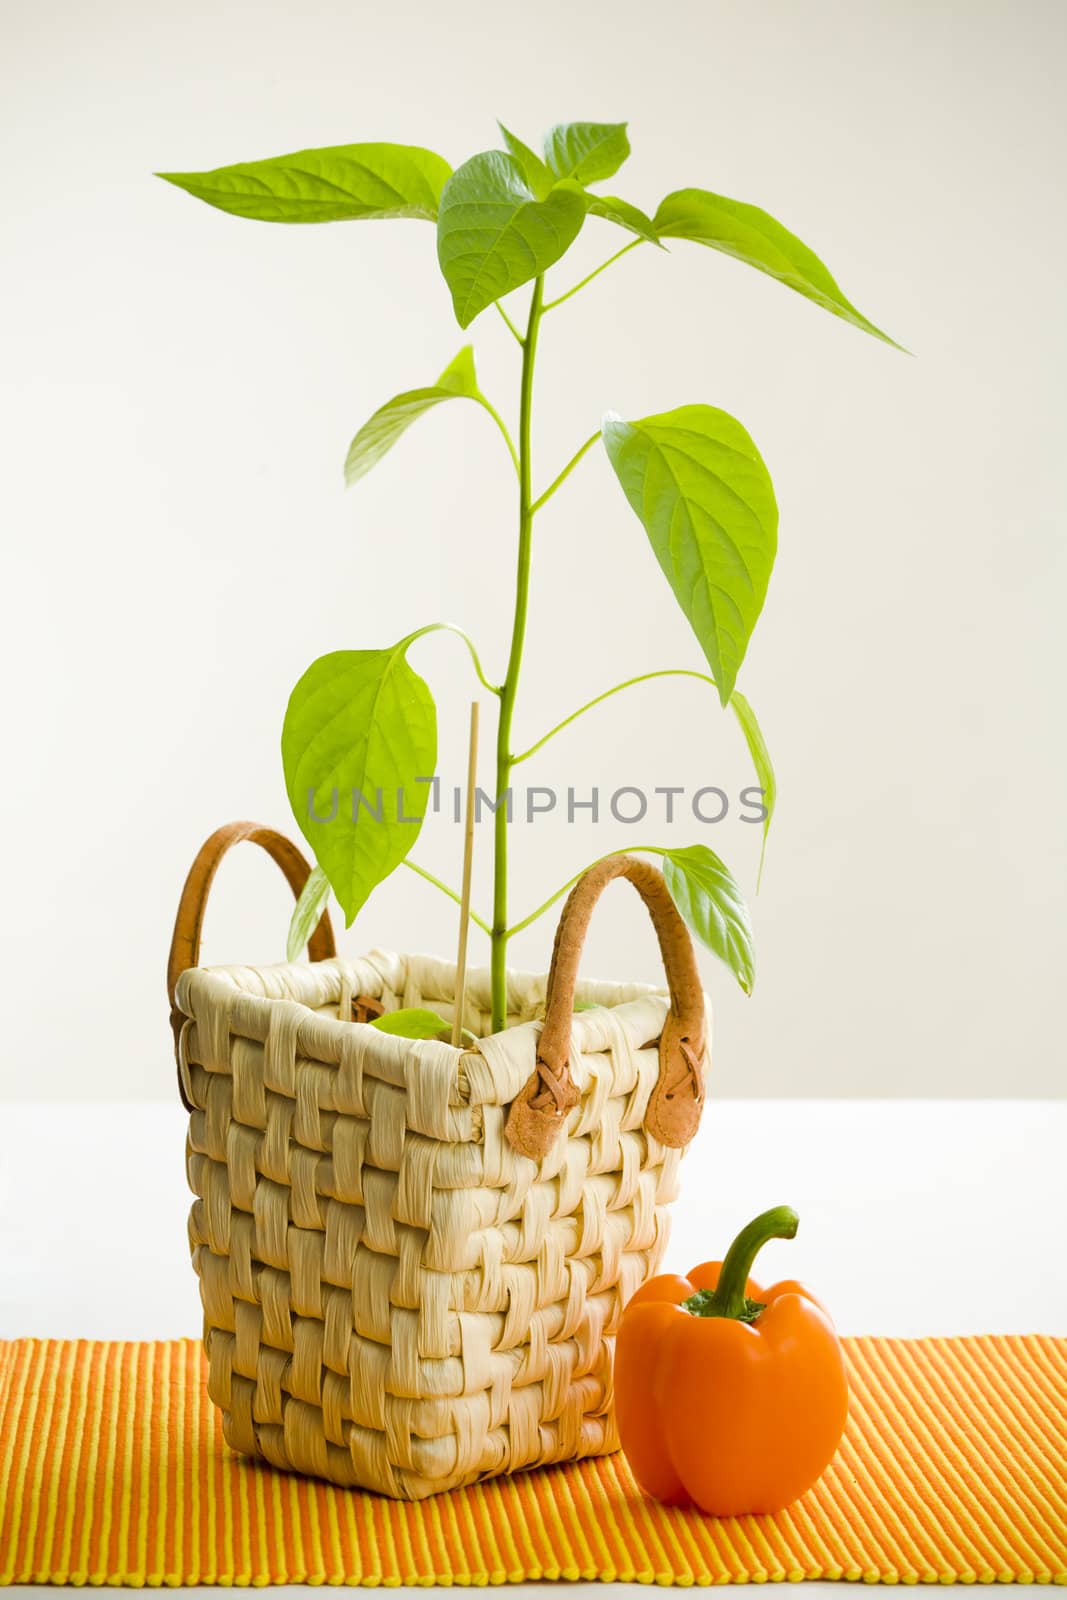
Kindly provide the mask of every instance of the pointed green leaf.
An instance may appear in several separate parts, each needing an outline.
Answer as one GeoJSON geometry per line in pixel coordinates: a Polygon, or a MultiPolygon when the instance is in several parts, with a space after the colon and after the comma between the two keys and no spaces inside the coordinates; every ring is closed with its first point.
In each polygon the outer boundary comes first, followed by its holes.
{"type": "MultiPolygon", "coordinates": [[[[434,1012],[423,1008],[407,1008],[382,1015],[368,1024],[387,1034],[413,1039],[437,1039],[443,1042],[451,1042],[451,1025],[434,1012]]],[[[469,1047],[477,1044],[477,1036],[465,1027],[460,1030],[462,1046],[469,1047]]]]}
{"type": "Polygon", "coordinates": [[[352,441],[345,462],[345,482],[350,486],[366,475],[391,448],[416,419],[443,401],[455,398],[466,398],[481,402],[483,398],[477,385],[473,348],[466,345],[439,377],[434,385],[406,392],[396,396],[379,408],[361,428],[352,441]]]}
{"type": "Polygon", "coordinates": [[[497,121],[508,152],[517,162],[531,190],[539,201],[545,199],[555,185],[556,177],[537,154],[519,138],[508,130],[503,123],[497,121]]]}
{"type": "Polygon", "coordinates": [[[729,702],[741,662],[763,605],[777,547],[777,509],[771,478],[750,436],[738,421],[719,409],[696,404],[630,423],[609,415],[602,431],[607,452],[625,494],[644,526],[655,555],[704,652],[724,706],[729,702]]]}
{"type": "Polygon", "coordinates": [[[589,194],[587,198],[587,208],[590,213],[615,223],[649,242],[661,244],[655,225],[639,208],[620,198],[589,194]]]}
{"type": "Polygon", "coordinates": [[[751,993],[754,982],[754,944],[747,908],[736,882],[720,858],[705,845],[663,851],[663,873],[670,893],[680,913],[697,938],[729,967],[746,994],[751,993]]]}
{"type": "Polygon", "coordinates": [[[825,309],[896,348],[903,348],[869,321],[847,299],[822,261],[793,234],[762,209],[693,187],[669,194],[658,208],[653,222],[661,236],[693,240],[740,260],[773,277],[825,309]]]}
{"type": "Polygon", "coordinates": [[[765,812],[760,860],[757,878],[757,893],[761,879],[766,851],[766,844],[776,801],[776,778],[768,747],[751,704],[740,691],[735,689],[730,697],[730,705],[743,732],[762,792],[765,812]]]}
{"type": "Polygon", "coordinates": [[[435,1039],[442,1035],[450,1036],[452,1026],[432,1010],[422,1008],[405,1008],[376,1017],[369,1025],[384,1033],[416,1040],[435,1039]]]}
{"type": "Polygon", "coordinates": [[[437,386],[458,397],[465,397],[477,400],[482,398],[477,379],[473,345],[465,345],[442,372],[437,381],[437,386]]]}
{"type": "Polygon", "coordinates": [[[287,939],[286,960],[294,963],[308,943],[312,933],[319,921],[328,901],[330,893],[330,884],[320,865],[316,865],[311,872],[297,901],[292,916],[287,939]]]}
{"type": "Polygon", "coordinates": [[[297,822],[324,871],[350,925],[369,894],[407,855],[420,831],[430,792],[429,780],[436,765],[436,711],[428,686],[405,660],[409,637],[390,649],[334,652],[316,660],[295,686],[289,701],[282,734],[282,753],[287,791],[297,822]]]}
{"type": "Polygon", "coordinates": [[[546,164],[559,179],[571,178],[582,184],[606,180],[616,172],[630,154],[626,123],[610,124],[580,122],[557,125],[546,135],[544,147],[546,164]]]}
{"type": "Polygon", "coordinates": [[[537,200],[517,161],[510,155],[492,150],[475,156],[459,168],[444,187],[438,220],[438,252],[441,269],[450,289],[459,326],[466,327],[487,306],[545,271],[563,255],[580,230],[586,214],[584,199],[576,187],[561,184],[543,201],[537,200]]]}
{"type": "Polygon", "coordinates": [[[379,143],[321,148],[197,173],[158,173],[160,177],[220,210],[249,219],[282,223],[312,223],[371,218],[415,218],[434,221],[441,193],[452,169],[442,157],[421,147],[379,143]]]}

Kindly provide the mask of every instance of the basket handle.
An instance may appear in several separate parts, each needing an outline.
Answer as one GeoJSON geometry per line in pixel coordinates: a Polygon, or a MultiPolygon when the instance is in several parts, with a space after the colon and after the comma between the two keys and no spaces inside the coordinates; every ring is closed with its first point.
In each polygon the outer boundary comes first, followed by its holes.
{"type": "Polygon", "coordinates": [[[629,880],[640,893],[655,926],[670,993],[670,1008],[659,1042],[660,1070],[645,1115],[645,1129],[663,1144],[677,1148],[685,1146],[696,1132],[704,1102],[703,1058],[706,1046],[705,1004],[692,941],[659,870],[641,858],[620,854],[605,858],[583,874],[566,901],[557,930],[547,986],[544,1025],[540,1036],[535,1070],[510,1107],[505,1134],[516,1151],[537,1160],[547,1154],[560,1131],[566,1114],[579,1100],[569,1065],[573,1004],[580,957],[594,906],[607,884],[620,876],[629,880]]]}
{"type": "MultiPolygon", "coordinates": [[[[176,1058],[178,1054],[180,1034],[185,1018],[176,1003],[176,984],[182,973],[198,964],[202,929],[209,894],[219,863],[233,845],[248,839],[263,848],[283,871],[296,899],[300,895],[312,870],[299,848],[285,836],[268,827],[247,821],[225,824],[214,832],[201,847],[187,876],[180,899],[170,947],[167,969],[167,989],[176,1058]]],[[[327,960],[335,955],[334,934],[328,913],[325,909],[309,940],[309,955],[313,961],[327,960]]],[[[179,1090],[187,1110],[193,1110],[186,1097],[179,1072],[179,1090]]]]}

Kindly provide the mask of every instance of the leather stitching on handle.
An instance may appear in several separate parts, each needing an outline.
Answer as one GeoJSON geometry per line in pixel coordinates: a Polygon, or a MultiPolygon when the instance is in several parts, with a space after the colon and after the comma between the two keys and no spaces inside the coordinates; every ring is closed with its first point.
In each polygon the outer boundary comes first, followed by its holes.
{"type": "Polygon", "coordinates": [[[567,1113],[579,1100],[569,1065],[574,996],[580,958],[593,909],[605,886],[619,876],[628,879],[642,896],[655,926],[670,993],[670,1009],[659,1043],[660,1071],[646,1110],[645,1127],[661,1144],[682,1148],[694,1135],[704,1103],[703,1060],[706,1048],[704,999],[691,938],[659,871],[641,858],[618,855],[606,858],[585,873],[568,897],[557,929],[547,987],[545,1016],[535,1070],[510,1108],[505,1132],[517,1152],[539,1160],[551,1149],[567,1113]]]}
{"type": "MultiPolygon", "coordinates": [[[[203,923],[208,897],[218,866],[228,850],[241,841],[250,840],[265,850],[284,873],[296,899],[300,895],[312,869],[297,846],[285,836],[268,827],[248,821],[239,821],[222,826],[207,839],[198,853],[186,879],[180,900],[171,941],[167,970],[167,988],[176,1059],[179,1063],[179,1092],[187,1110],[192,1110],[181,1079],[180,1064],[180,1034],[186,1018],[176,1004],[176,984],[182,973],[198,964],[203,923]]],[[[333,930],[328,913],[325,909],[307,944],[312,961],[330,960],[336,954],[333,930]]]]}

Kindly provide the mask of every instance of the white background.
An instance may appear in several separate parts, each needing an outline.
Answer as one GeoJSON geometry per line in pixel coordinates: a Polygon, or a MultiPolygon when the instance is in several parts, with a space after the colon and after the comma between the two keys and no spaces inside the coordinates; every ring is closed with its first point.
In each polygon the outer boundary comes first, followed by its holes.
{"type": "MultiPolygon", "coordinates": [[[[819,251],[860,308],[916,354],[898,355],[746,268],[694,246],[635,252],[545,324],[538,384],[537,483],[544,485],[609,407],[632,417],[699,400],[728,408],[748,426],[773,470],[782,511],[779,565],[741,682],[761,716],[779,771],[781,800],[755,916],[759,978],[748,1002],[708,957],[704,971],[717,1008],[716,1092],[728,1095],[1055,1095],[1063,1092],[1063,309],[1062,102],[1067,16],[1058,0],[804,0],[502,4],[170,1],[8,7],[4,104],[3,476],[4,887],[2,1096],[154,1099],[174,1094],[162,970],[181,878],[203,836],[234,815],[290,826],[276,745],[288,690],[318,653],[390,643],[421,623],[448,617],[475,633],[491,676],[502,670],[514,549],[514,496],[499,438],[473,406],[441,407],[350,495],[340,484],[350,434],[390,394],[431,380],[462,343],[436,263],[433,230],[420,222],[275,228],[224,217],[151,177],[325,144],[380,139],[429,144],[455,162],[494,143],[497,114],[530,141],[553,120],[630,118],[634,156],[610,187],[649,209],[671,188],[697,184],[767,207],[819,251]]],[[[702,660],[603,457],[594,452],[538,522],[531,634],[515,735],[522,745],[617,678],[702,660]]],[[[734,794],[751,778],[738,732],[698,684],[635,689],[560,739],[522,774],[561,787],[717,783],[734,794]]],[[[245,849],[220,878],[205,959],[267,961],[283,953],[288,893],[267,862],[245,849]]],[[[541,824],[514,833],[513,910],[521,915],[591,857],[628,842],[629,829],[541,824]]],[[[403,872],[375,894],[345,944],[452,952],[452,906],[403,872]]],[[[655,943],[619,887],[593,928],[587,972],[654,980],[655,943]]],[[[459,642],[437,636],[414,655],[440,700],[444,772],[460,780],[470,678],[459,642]]],[[[717,827],[641,825],[651,843],[711,842],[753,892],[758,831],[731,819],[717,827]]],[[[491,312],[472,328],[485,388],[511,414],[517,379],[515,349],[491,312]]],[[[460,830],[438,821],[416,851],[442,877],[459,878],[460,830]]],[[[556,293],[623,239],[591,221],[556,293]]],[[[549,918],[514,943],[515,964],[543,968],[552,936],[549,918]]],[[[487,901],[488,836],[482,836],[478,904],[487,901]]]]}
{"type": "MultiPolygon", "coordinates": [[[[796,1240],[771,1242],[761,1254],[753,1277],[762,1284],[799,1277],[829,1306],[841,1334],[910,1337],[1030,1332],[1067,1336],[1067,1280],[1061,1268],[1062,1151],[1067,1140],[1067,1106],[1061,1101],[776,1101],[735,1099],[710,1108],[685,1159],[662,1270],[688,1273],[698,1262],[721,1255],[741,1227],[770,1204],[789,1201],[801,1219],[796,1240]]],[[[189,1263],[186,1221],[191,1203],[181,1160],[188,1122],[177,1102],[136,1105],[8,1106],[7,1158],[0,1166],[0,1256],[4,1263],[0,1339],[27,1336],[144,1339],[200,1335],[202,1320],[196,1276],[189,1263]],[[70,1194],[92,1195],[91,1205],[70,1206],[70,1194]]]]}

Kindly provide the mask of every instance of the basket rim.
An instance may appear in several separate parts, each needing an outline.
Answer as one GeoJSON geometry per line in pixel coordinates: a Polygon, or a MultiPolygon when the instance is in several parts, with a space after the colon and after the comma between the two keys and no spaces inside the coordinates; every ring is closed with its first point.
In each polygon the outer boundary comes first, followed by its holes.
{"type": "MultiPolygon", "coordinates": [[[[404,984],[418,983],[419,1003],[440,1008],[445,1021],[451,1020],[455,964],[438,958],[376,949],[362,957],[334,957],[318,963],[284,962],[258,966],[219,965],[186,969],[177,982],[177,1006],[186,1018],[205,1023],[226,1011],[239,1031],[263,1040],[276,1013],[287,1010],[306,1036],[310,1058],[337,1061],[353,1040],[374,1041],[374,1052],[391,1077],[413,1053],[452,1071],[456,1104],[511,1102],[533,1069],[542,1022],[547,974],[508,970],[509,1002],[514,998],[516,1020],[503,1031],[481,1035],[475,1045],[454,1046],[440,1040],[411,1040],[329,1014],[329,1006],[338,1004],[346,978],[351,995],[361,993],[380,998],[388,991],[402,1004],[404,984]]],[[[670,1008],[669,990],[659,985],[588,979],[579,981],[575,998],[592,1008],[574,1014],[572,1039],[578,1080],[582,1079],[581,1058],[618,1047],[641,1050],[657,1041],[670,1008]]],[[[473,1006],[489,1013],[489,968],[467,970],[467,1015],[473,1006]]]]}
{"type": "MultiPolygon", "coordinates": [[[[207,974],[251,997],[272,1000],[292,1000],[316,1010],[341,998],[341,987],[346,976],[357,991],[379,999],[388,990],[396,991],[414,977],[426,1000],[454,1005],[456,964],[430,954],[393,951],[378,947],[358,956],[335,956],[319,962],[300,961],[252,964],[215,964],[187,969],[178,980],[178,1003],[185,1015],[191,1014],[182,1002],[192,984],[207,974]]],[[[652,997],[669,1001],[669,990],[661,984],[581,977],[575,995],[584,1004],[614,1009],[631,1001],[652,997]]],[[[524,1008],[543,1006],[548,973],[507,967],[509,999],[522,995],[524,1008]]],[[[467,969],[466,990],[468,1003],[489,1010],[490,967],[478,966],[467,969]]]]}

